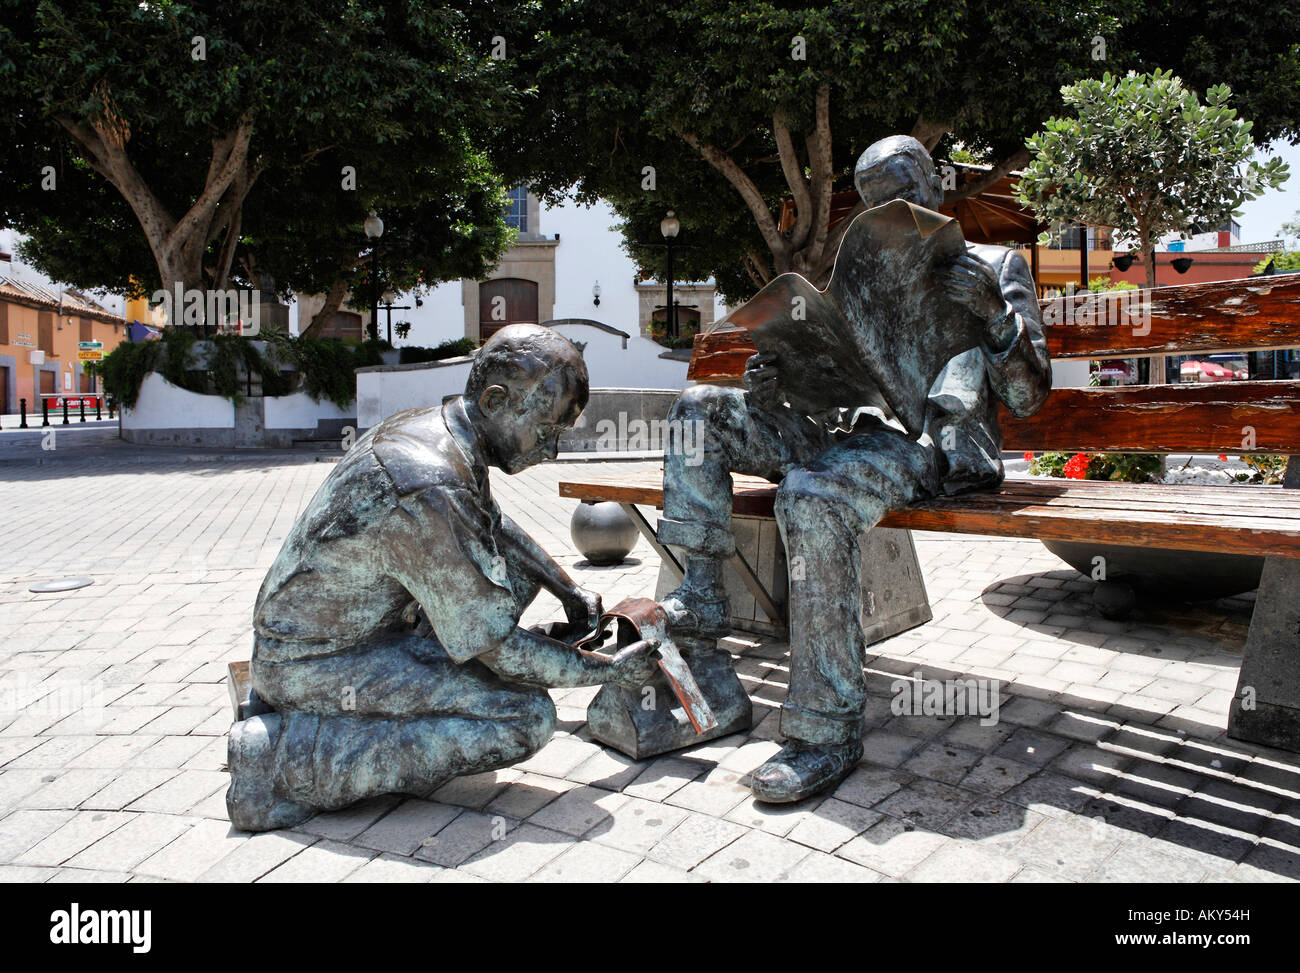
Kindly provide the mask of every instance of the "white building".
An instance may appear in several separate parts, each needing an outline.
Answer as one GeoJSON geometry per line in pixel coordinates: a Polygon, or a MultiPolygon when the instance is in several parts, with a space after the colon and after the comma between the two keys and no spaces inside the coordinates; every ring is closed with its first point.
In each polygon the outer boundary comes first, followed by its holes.
{"type": "MultiPolygon", "coordinates": [[[[619,217],[603,202],[587,208],[570,201],[556,207],[543,207],[535,196],[521,187],[514,192],[506,220],[519,232],[516,241],[484,281],[466,279],[399,296],[395,303],[409,308],[392,312],[394,324],[408,321],[412,328],[405,339],[394,338],[394,345],[432,346],[466,336],[480,340],[509,323],[592,322],[634,337],[650,335],[652,318],[663,319],[666,302],[665,286],[660,282],[636,280],[637,266],[623,249],[622,235],[613,228],[619,217]],[[593,290],[599,285],[599,303],[593,290]]],[[[706,327],[726,311],[712,282],[675,282],[674,292],[679,328],[706,327]]],[[[386,336],[387,313],[380,308],[379,336],[386,336]]]]}

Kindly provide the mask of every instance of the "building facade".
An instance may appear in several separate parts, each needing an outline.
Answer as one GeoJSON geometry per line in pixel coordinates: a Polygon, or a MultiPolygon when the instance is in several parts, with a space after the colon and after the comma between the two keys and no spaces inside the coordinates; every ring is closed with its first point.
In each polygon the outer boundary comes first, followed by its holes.
{"type": "MultiPolygon", "coordinates": [[[[650,336],[666,315],[666,284],[640,280],[635,262],[625,253],[621,234],[614,228],[619,218],[606,203],[585,207],[569,201],[554,207],[543,205],[534,194],[519,186],[511,195],[506,219],[517,231],[515,242],[483,280],[464,279],[401,296],[398,302],[411,308],[393,316],[412,325],[405,343],[429,346],[464,337],[482,341],[507,324],[572,320],[590,321],[633,336],[650,336]]],[[[711,324],[724,310],[712,281],[694,282],[674,282],[674,300],[680,327],[711,324]]]]}
{"type": "Polygon", "coordinates": [[[0,276],[0,401],[6,414],[18,413],[24,399],[29,416],[41,413],[41,398],[50,398],[52,408],[58,407],[60,398],[78,393],[98,393],[101,389],[98,377],[91,374],[84,361],[80,361],[78,344],[98,342],[104,356],[126,339],[126,321],[94,305],[86,298],[73,292],[58,292],[0,276]]]}
{"type": "Polygon", "coordinates": [[[15,251],[21,238],[11,230],[0,230],[0,412],[11,415],[20,412],[20,402],[25,400],[29,416],[41,414],[41,397],[48,397],[53,403],[65,395],[99,392],[99,380],[79,358],[79,343],[99,342],[105,355],[127,338],[126,320],[112,306],[122,301],[101,302],[75,289],[61,288],[24,263],[15,251]]]}

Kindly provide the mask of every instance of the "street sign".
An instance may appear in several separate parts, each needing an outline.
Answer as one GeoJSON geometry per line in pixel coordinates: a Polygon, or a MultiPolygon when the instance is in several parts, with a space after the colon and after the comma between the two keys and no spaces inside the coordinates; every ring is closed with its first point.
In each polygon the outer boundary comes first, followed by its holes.
{"type": "Polygon", "coordinates": [[[99,361],[103,359],[103,345],[101,341],[78,342],[78,361],[99,361]]]}

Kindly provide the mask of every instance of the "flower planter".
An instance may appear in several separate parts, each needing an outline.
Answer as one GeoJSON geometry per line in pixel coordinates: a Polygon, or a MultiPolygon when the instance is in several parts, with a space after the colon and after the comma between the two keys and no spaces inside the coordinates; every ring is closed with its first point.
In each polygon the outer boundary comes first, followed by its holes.
{"type": "Polygon", "coordinates": [[[1259,586],[1265,558],[1183,550],[1132,547],[1086,542],[1043,540],[1043,546],[1091,579],[1098,565],[1104,563],[1104,578],[1099,578],[1095,604],[1104,616],[1116,618],[1127,614],[1139,597],[1163,601],[1198,601],[1218,599],[1252,590],[1259,586]]]}

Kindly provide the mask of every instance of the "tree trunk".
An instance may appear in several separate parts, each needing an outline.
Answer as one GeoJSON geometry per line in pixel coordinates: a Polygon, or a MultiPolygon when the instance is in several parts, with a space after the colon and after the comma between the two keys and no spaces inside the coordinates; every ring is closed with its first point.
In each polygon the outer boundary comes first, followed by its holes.
{"type": "MultiPolygon", "coordinates": [[[[107,88],[96,90],[103,103],[103,113],[87,121],[59,115],[56,120],[78,144],[87,163],[122,195],[134,212],[155,259],[161,290],[173,296],[178,285],[184,291],[206,291],[202,262],[205,251],[219,229],[230,224],[228,210],[238,211],[259,170],[249,167],[249,152],[253,131],[251,112],[242,117],[232,129],[212,140],[211,156],[202,191],[179,220],[174,218],[155,195],[129,157],[125,148],[130,138],[130,124],[120,115],[107,88]]],[[[173,307],[170,324],[184,325],[181,308],[173,307]]]]}
{"type": "Polygon", "coordinates": [[[339,310],[344,299],[348,292],[348,285],[344,278],[338,277],[331,284],[321,308],[313,317],[307,328],[300,332],[300,337],[315,339],[319,339],[324,328],[333,314],[339,310]]]}
{"type": "MultiPolygon", "coordinates": [[[[1139,226],[1139,245],[1141,252],[1141,257],[1146,274],[1146,289],[1150,290],[1156,288],[1155,244],[1151,239],[1149,230],[1144,226],[1139,226]]],[[[1149,358],[1149,385],[1161,385],[1166,384],[1165,356],[1162,354],[1149,358]]]]}

